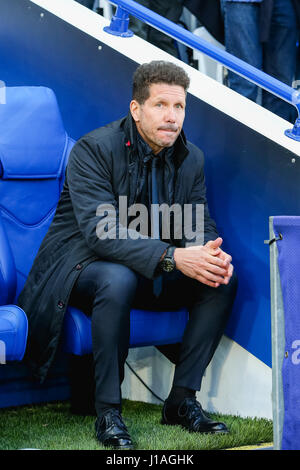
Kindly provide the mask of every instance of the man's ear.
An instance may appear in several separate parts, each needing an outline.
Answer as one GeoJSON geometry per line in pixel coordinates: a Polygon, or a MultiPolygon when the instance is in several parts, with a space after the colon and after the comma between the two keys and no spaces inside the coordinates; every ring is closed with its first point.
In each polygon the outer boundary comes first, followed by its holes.
{"type": "Polygon", "coordinates": [[[135,122],[138,122],[139,120],[140,105],[136,100],[132,100],[130,103],[130,111],[133,118],[135,122]]]}

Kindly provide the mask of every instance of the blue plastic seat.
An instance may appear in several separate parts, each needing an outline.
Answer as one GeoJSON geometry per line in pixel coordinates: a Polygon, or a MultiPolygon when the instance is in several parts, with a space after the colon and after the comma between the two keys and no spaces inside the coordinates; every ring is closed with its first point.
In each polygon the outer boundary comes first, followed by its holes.
{"type": "Polygon", "coordinates": [[[27,317],[24,311],[20,307],[13,305],[0,306],[0,363],[1,364],[12,361],[20,361],[23,359],[26,347],[28,324],[27,317]]]}
{"type": "MultiPolygon", "coordinates": [[[[63,184],[67,160],[74,142],[65,131],[55,95],[52,90],[44,87],[14,87],[6,89],[6,105],[0,107],[0,120],[1,124],[0,141],[0,303],[0,339],[6,343],[8,360],[19,360],[23,357],[27,334],[27,323],[25,313],[15,305],[19,294],[23,287],[41,242],[47,231],[53,217],[63,184]]],[[[188,316],[187,310],[183,309],[175,312],[154,312],[139,310],[131,310],[131,347],[177,343],[181,339],[188,316]]],[[[91,338],[91,322],[81,311],[69,306],[65,317],[63,337],[64,350],[75,355],[82,355],[90,353],[92,349],[91,338]]]]}
{"type": "Polygon", "coordinates": [[[23,358],[26,346],[28,322],[25,312],[16,305],[17,298],[23,286],[41,242],[52,220],[62,187],[67,157],[74,142],[66,135],[54,93],[49,89],[42,87],[7,87],[6,92],[6,104],[0,107],[0,278],[0,341],[5,350],[6,361],[19,361],[23,358]]]}
{"type": "Polygon", "coordinates": [[[27,315],[19,306],[6,304],[13,300],[16,288],[16,270],[13,255],[10,246],[3,224],[2,219],[0,214],[0,364],[5,364],[11,361],[20,361],[23,359],[26,347],[28,327],[27,315]]]}
{"type": "MultiPolygon", "coordinates": [[[[186,309],[160,312],[132,309],[130,319],[130,348],[153,345],[173,344],[181,341],[183,332],[187,322],[188,317],[188,313],[186,309]]],[[[64,330],[64,351],[80,356],[88,354],[92,352],[91,319],[85,315],[75,307],[68,307],[65,319],[64,330]]]]}

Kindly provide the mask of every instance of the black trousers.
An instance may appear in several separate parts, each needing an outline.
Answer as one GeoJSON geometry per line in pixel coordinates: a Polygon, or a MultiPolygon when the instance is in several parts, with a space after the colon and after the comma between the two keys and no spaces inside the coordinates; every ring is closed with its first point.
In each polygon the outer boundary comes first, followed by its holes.
{"type": "Polygon", "coordinates": [[[195,390],[200,390],[203,374],[213,355],[224,331],[235,297],[238,279],[233,275],[229,284],[213,288],[185,276],[177,270],[163,275],[163,290],[157,299],[153,294],[153,282],[139,275],[124,265],[103,261],[94,261],[83,270],[74,286],[69,304],[78,308],[91,317],[92,327],[92,339],[95,373],[95,407],[101,403],[121,404],[121,386],[124,376],[124,366],[128,354],[130,334],[130,308],[161,310],[173,310],[186,306],[189,310],[189,320],[184,333],[182,343],[158,347],[164,355],[176,364],[173,381],[173,385],[185,387],[195,390]]]}

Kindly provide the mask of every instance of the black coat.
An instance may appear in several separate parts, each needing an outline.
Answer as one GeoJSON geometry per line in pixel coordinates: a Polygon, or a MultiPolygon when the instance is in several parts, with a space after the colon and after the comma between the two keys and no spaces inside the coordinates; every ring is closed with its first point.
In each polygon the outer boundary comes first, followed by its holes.
{"type": "Polygon", "coordinates": [[[295,10],[296,16],[298,23],[299,28],[300,26],[300,0],[292,0],[293,2],[293,3],[295,10]]]}
{"type": "MultiPolygon", "coordinates": [[[[64,315],[72,288],[80,272],[91,262],[98,259],[107,260],[123,264],[149,279],[155,278],[155,271],[161,256],[168,244],[164,241],[148,238],[130,239],[112,239],[100,240],[95,232],[99,217],[96,213],[99,204],[109,203],[117,208],[119,195],[128,196],[128,207],[135,202],[136,189],[140,176],[140,158],[136,150],[136,127],[129,113],[128,117],[95,130],[80,139],[72,149],[67,166],[64,185],[54,218],[41,245],[19,299],[19,304],[27,314],[29,322],[28,345],[25,356],[35,375],[41,382],[45,379],[58,347],[62,329],[64,315]]],[[[197,147],[186,141],[182,131],[175,144],[174,162],[176,176],[174,203],[205,204],[205,242],[218,236],[214,221],[210,218],[206,203],[203,154],[197,147]]],[[[178,246],[185,246],[185,240],[176,240],[178,246]]]]}

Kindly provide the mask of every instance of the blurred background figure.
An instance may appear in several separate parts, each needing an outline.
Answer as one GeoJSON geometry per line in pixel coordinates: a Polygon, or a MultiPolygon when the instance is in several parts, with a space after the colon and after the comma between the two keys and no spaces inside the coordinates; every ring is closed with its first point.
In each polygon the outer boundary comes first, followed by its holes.
{"type": "MultiPolygon", "coordinates": [[[[137,35],[147,41],[174,56],[181,59],[180,52],[178,49],[178,44],[169,36],[163,33],[132,16],[131,15],[129,28],[137,35]]],[[[136,2],[175,23],[179,23],[183,12],[183,0],[135,0],[136,2]]],[[[103,14],[99,0],[75,0],[79,3],[101,14],[103,14]]],[[[113,12],[115,9],[113,6],[113,12]]]]}
{"type": "Polygon", "coordinates": [[[224,24],[223,17],[220,0],[183,0],[183,4],[186,9],[198,20],[198,24],[205,27],[210,34],[221,44],[224,44],[224,24]]]}
{"type": "Polygon", "coordinates": [[[79,3],[87,7],[88,8],[93,9],[94,5],[94,0],[75,0],[79,3]]]}
{"type": "MultiPolygon", "coordinates": [[[[224,15],[225,43],[226,50],[230,53],[292,87],[296,75],[297,59],[297,50],[299,35],[299,24],[298,20],[299,10],[299,0],[220,0],[224,15]]],[[[296,117],[296,112],[293,106],[263,90],[260,99],[262,106],[289,121],[294,122],[296,117]]],[[[229,86],[236,91],[254,101],[258,100],[258,89],[256,85],[229,70],[228,75],[229,86]]]]}
{"type": "MultiPolygon", "coordinates": [[[[153,28],[133,17],[131,17],[130,25],[130,29],[136,34],[156,46],[176,57],[179,57],[178,48],[173,38],[153,28]]],[[[135,0],[140,4],[167,19],[177,24],[178,24],[183,12],[183,4],[182,0],[135,0]]]]}

